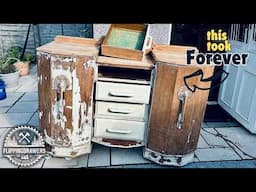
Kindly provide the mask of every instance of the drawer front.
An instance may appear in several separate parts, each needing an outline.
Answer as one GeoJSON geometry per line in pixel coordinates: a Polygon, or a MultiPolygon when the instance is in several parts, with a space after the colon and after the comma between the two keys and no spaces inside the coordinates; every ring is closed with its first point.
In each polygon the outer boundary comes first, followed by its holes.
{"type": "Polygon", "coordinates": [[[143,103],[147,104],[149,103],[150,91],[150,86],[148,85],[143,85],[127,84],[119,83],[101,82],[97,82],[96,85],[96,100],[113,101],[123,102],[138,103],[143,103]]]}
{"type": "Polygon", "coordinates": [[[148,105],[144,104],[133,104],[123,103],[105,102],[97,101],[96,104],[96,117],[98,117],[120,119],[134,120],[141,121],[147,121],[148,117],[148,105]]]}
{"type": "Polygon", "coordinates": [[[95,121],[94,133],[94,137],[102,137],[112,139],[128,140],[137,141],[143,141],[144,139],[145,124],[144,122],[134,121],[116,120],[112,119],[104,119],[96,118],[95,121]]]}

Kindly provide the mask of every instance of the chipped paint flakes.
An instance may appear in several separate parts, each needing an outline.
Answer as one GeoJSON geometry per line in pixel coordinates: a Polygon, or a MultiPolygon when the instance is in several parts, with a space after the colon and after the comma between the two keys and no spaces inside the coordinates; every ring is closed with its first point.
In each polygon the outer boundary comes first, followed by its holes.
{"type": "Polygon", "coordinates": [[[39,119],[41,119],[43,115],[43,112],[41,110],[39,113],[39,119]]]}

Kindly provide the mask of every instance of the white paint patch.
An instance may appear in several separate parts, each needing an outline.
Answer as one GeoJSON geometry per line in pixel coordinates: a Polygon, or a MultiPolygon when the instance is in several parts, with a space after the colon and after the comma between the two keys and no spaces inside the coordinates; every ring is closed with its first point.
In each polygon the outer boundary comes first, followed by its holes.
{"type": "Polygon", "coordinates": [[[39,83],[42,84],[42,78],[43,78],[41,73],[39,80],[39,83]]]}
{"type": "MultiPolygon", "coordinates": [[[[60,68],[61,69],[57,69],[53,67],[51,67],[51,72],[52,70],[51,77],[52,75],[51,80],[51,87],[54,88],[55,88],[55,84],[54,83],[56,78],[60,76],[65,76],[69,82],[73,82],[72,81],[72,78],[70,70],[70,68],[69,66],[67,70],[60,68]]],[[[70,83],[69,87],[65,90],[72,90],[72,84],[70,83]]]]}
{"type": "Polygon", "coordinates": [[[190,131],[187,138],[187,143],[191,142],[190,141],[191,135],[192,135],[192,131],[190,131]]]}
{"type": "Polygon", "coordinates": [[[38,55],[40,59],[42,56],[46,58],[47,59],[51,58],[50,57],[50,54],[43,52],[37,51],[37,57],[38,55]]]}
{"type": "Polygon", "coordinates": [[[54,56],[55,57],[51,57],[51,60],[52,62],[59,61],[62,63],[65,62],[76,62],[76,58],[74,57],[68,57],[54,56]]]}
{"type": "Polygon", "coordinates": [[[41,119],[43,115],[43,112],[41,110],[39,113],[39,119],[41,119]]]}
{"type": "MultiPolygon", "coordinates": [[[[54,156],[68,157],[72,157],[80,155],[86,153],[90,153],[91,149],[92,125],[92,115],[93,111],[92,106],[92,102],[88,110],[88,116],[85,116],[85,112],[88,107],[85,102],[81,102],[79,80],[76,73],[76,70],[70,71],[70,66],[65,66],[65,70],[61,65],[54,66],[55,61],[60,61],[60,63],[67,62],[76,62],[76,58],[68,57],[51,57],[51,72],[52,76],[51,83],[52,89],[56,89],[54,82],[55,79],[60,76],[64,76],[69,82],[70,86],[66,90],[72,90],[72,106],[65,106],[65,100],[60,98],[60,100],[55,99],[51,111],[53,115],[53,122],[59,125],[65,132],[70,141],[69,146],[59,145],[55,143],[55,140],[49,137],[47,140],[53,147],[54,156]],[[64,107],[72,110],[72,127],[66,129],[65,126],[67,119],[64,114],[64,107]],[[81,127],[79,124],[79,118],[81,121],[81,127]],[[79,111],[81,110],[81,116],[79,111]]],[[[96,64],[94,60],[91,60],[86,63],[85,67],[91,66],[96,67],[96,64]]],[[[91,97],[91,103],[92,101],[92,95],[91,97]]]]}
{"type": "Polygon", "coordinates": [[[78,121],[79,123],[79,110],[81,103],[80,105],[81,100],[80,93],[79,79],[77,77],[75,69],[72,73],[73,84],[73,88],[72,105],[73,108],[72,113],[72,121],[73,131],[71,136],[72,144],[72,145],[76,145],[77,144],[76,139],[79,132],[78,121]]]}
{"type": "Polygon", "coordinates": [[[178,166],[183,166],[189,163],[193,162],[194,156],[194,152],[188,153],[189,154],[179,155],[168,155],[162,154],[158,152],[153,151],[147,148],[144,148],[143,151],[143,157],[152,161],[156,163],[161,165],[178,166]]]}
{"type": "Polygon", "coordinates": [[[51,116],[49,111],[48,116],[48,122],[50,125],[51,121],[49,120],[51,120],[50,116],[51,116]]]}
{"type": "Polygon", "coordinates": [[[85,62],[84,65],[83,63],[85,70],[89,67],[93,67],[94,69],[94,74],[93,81],[95,82],[98,76],[98,67],[96,63],[96,58],[95,56],[94,58],[95,60],[88,60],[86,64],[85,62]]]}
{"type": "Polygon", "coordinates": [[[91,145],[87,145],[89,144],[85,145],[80,145],[69,147],[57,146],[53,148],[54,156],[57,157],[65,157],[74,158],[81,155],[91,153],[91,149],[92,149],[91,145]]]}
{"type": "MultiPolygon", "coordinates": [[[[73,106],[72,115],[73,119],[72,123],[73,127],[72,138],[72,145],[79,145],[83,144],[90,143],[91,139],[92,131],[92,107],[91,107],[87,106],[85,102],[81,102],[79,79],[78,79],[75,71],[72,72],[73,86],[73,106]],[[87,108],[88,107],[88,116],[85,116],[85,112],[87,108]],[[79,127],[79,116],[81,119],[81,127],[79,127]],[[79,110],[81,110],[81,115],[79,114],[79,110]]],[[[95,61],[91,62],[91,61],[87,64],[91,65],[95,65],[95,61]]]]}

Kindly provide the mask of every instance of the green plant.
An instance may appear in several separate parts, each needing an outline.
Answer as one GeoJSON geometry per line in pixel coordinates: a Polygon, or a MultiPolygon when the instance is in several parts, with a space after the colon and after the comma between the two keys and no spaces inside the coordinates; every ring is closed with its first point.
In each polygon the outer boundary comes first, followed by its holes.
{"type": "MultiPolygon", "coordinates": [[[[13,58],[20,59],[22,52],[22,48],[18,46],[14,46],[10,47],[7,51],[7,56],[5,57],[9,58],[13,58]]],[[[14,59],[10,59],[10,63],[14,63],[17,61],[14,59]]]]}
{"type": "Polygon", "coordinates": [[[16,59],[14,58],[0,58],[0,74],[4,74],[13,73],[17,71],[15,66],[14,66],[12,62],[14,62],[12,61],[16,59]]]}
{"type": "MultiPolygon", "coordinates": [[[[34,58],[33,54],[29,53],[25,53],[21,59],[22,54],[22,50],[23,50],[21,47],[17,46],[13,46],[11,47],[7,50],[7,56],[5,57],[10,58],[15,58],[20,60],[21,61],[27,61],[31,62],[35,59],[34,58]]],[[[11,63],[15,63],[16,61],[15,59],[11,59],[10,61],[11,63]]]]}
{"type": "Polygon", "coordinates": [[[22,61],[26,61],[31,62],[34,60],[34,56],[30,53],[26,53],[25,55],[24,53],[24,56],[22,60],[22,61]]]}

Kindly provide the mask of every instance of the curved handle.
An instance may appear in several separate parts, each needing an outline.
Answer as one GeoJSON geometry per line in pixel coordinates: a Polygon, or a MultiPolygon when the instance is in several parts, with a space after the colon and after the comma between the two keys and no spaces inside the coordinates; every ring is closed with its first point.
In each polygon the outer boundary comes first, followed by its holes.
{"type": "Polygon", "coordinates": [[[108,112],[115,113],[128,114],[129,114],[133,111],[120,109],[113,108],[108,108],[108,112]]]}
{"type": "Polygon", "coordinates": [[[110,96],[117,97],[133,97],[134,95],[130,93],[115,92],[114,92],[112,91],[108,93],[110,96]]]}
{"type": "Polygon", "coordinates": [[[151,36],[148,36],[148,38],[144,48],[144,51],[151,48],[152,47],[152,43],[153,39],[151,36]]]}
{"type": "Polygon", "coordinates": [[[185,111],[188,95],[188,91],[182,91],[179,93],[178,94],[179,103],[178,116],[176,125],[178,129],[181,129],[184,122],[185,111]]]}
{"type": "Polygon", "coordinates": [[[110,133],[124,134],[128,134],[132,132],[133,131],[127,130],[117,130],[109,128],[107,128],[106,131],[110,133]]]}

